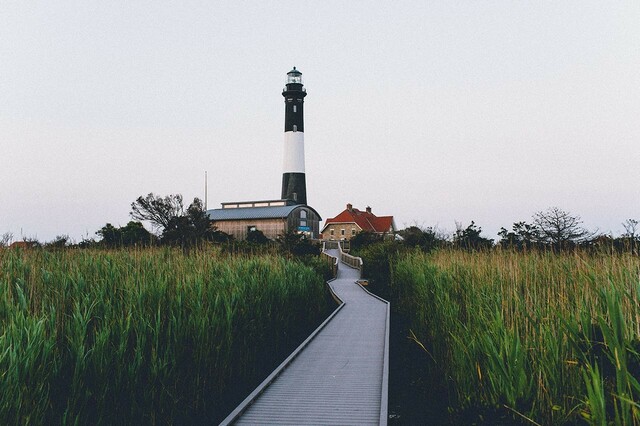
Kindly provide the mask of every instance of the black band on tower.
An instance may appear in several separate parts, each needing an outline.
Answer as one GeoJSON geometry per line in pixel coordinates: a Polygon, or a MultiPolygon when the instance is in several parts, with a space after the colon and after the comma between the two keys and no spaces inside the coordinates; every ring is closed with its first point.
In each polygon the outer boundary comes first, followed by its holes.
{"type": "Polygon", "coordinates": [[[286,98],[285,103],[285,132],[292,131],[304,132],[303,107],[303,97],[299,98],[286,98]]]}
{"type": "Polygon", "coordinates": [[[294,201],[298,204],[307,204],[306,189],[306,178],[304,173],[284,173],[282,183],[282,192],[281,199],[290,199],[294,201]]]}
{"type": "Polygon", "coordinates": [[[303,88],[303,85],[298,83],[286,84],[286,88],[282,94],[285,98],[285,132],[290,131],[304,131],[303,109],[304,99],[306,92],[303,88]]]}

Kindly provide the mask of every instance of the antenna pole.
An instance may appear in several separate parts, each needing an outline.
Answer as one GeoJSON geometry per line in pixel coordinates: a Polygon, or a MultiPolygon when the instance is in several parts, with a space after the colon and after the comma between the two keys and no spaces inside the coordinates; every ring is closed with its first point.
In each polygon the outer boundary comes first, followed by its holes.
{"type": "Polygon", "coordinates": [[[207,183],[208,185],[207,178],[207,171],[205,171],[205,186],[204,203],[205,211],[207,210],[208,192],[207,183]]]}

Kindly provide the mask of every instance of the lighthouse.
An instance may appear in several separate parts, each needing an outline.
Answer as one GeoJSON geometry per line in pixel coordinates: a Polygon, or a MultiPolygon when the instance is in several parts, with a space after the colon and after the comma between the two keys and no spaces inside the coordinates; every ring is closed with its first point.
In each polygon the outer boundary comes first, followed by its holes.
{"type": "Polygon", "coordinates": [[[319,236],[319,225],[322,218],[316,210],[307,204],[305,170],[303,104],[306,93],[302,81],[302,73],[294,67],[288,74],[282,94],[285,100],[284,170],[282,182],[282,194],[280,199],[224,202],[221,208],[208,210],[207,214],[218,231],[228,234],[239,240],[247,239],[258,230],[269,239],[276,239],[289,232],[294,232],[316,240],[319,236]]]}
{"type": "Polygon", "coordinates": [[[287,74],[286,84],[282,94],[285,99],[285,122],[284,145],[284,154],[282,188],[281,198],[292,200],[297,204],[307,204],[306,189],[304,145],[304,130],[303,109],[304,99],[306,92],[302,82],[302,73],[294,67],[287,74]]]}

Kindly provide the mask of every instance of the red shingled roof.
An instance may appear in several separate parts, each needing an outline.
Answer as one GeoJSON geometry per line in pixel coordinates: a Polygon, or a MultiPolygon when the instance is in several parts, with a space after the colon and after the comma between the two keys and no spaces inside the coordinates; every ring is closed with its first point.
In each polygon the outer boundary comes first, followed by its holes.
{"type": "Polygon", "coordinates": [[[349,207],[335,217],[326,220],[325,227],[330,224],[335,223],[356,223],[363,231],[376,232],[380,233],[389,232],[393,223],[393,216],[377,216],[369,211],[363,211],[349,207]]]}

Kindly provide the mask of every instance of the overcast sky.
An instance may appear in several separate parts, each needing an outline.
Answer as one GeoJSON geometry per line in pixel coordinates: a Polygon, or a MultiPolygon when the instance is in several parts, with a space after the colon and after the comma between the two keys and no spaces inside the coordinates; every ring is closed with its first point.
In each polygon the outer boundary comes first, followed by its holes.
{"type": "Polygon", "coordinates": [[[209,176],[209,209],[227,201],[280,198],[284,117],[282,90],[286,74],[294,65],[302,71],[308,94],[305,100],[305,133],[308,202],[325,218],[337,215],[348,202],[363,210],[369,204],[375,214],[395,216],[397,226],[437,226],[452,233],[456,220],[466,226],[472,219],[493,239],[500,227],[531,218],[532,213],[554,205],[580,215],[589,228],[620,234],[624,219],[640,217],[640,1],[395,1],[384,4],[367,1],[235,1],[231,2],[87,1],[2,1],[0,5],[0,231],[48,241],[64,233],[79,241],[107,224],[126,225],[131,204],[139,195],[181,193],[189,201],[204,194],[204,170],[209,176]]]}

